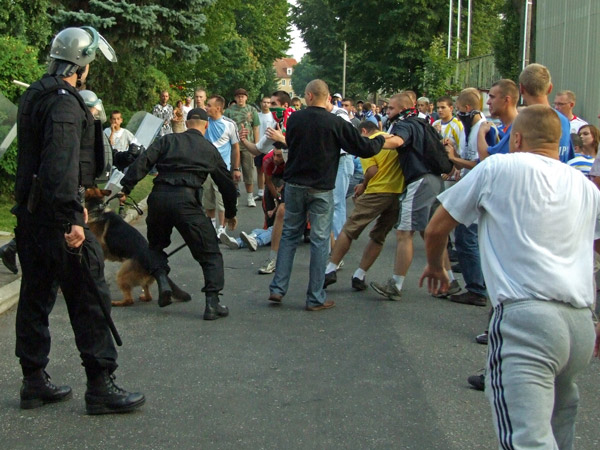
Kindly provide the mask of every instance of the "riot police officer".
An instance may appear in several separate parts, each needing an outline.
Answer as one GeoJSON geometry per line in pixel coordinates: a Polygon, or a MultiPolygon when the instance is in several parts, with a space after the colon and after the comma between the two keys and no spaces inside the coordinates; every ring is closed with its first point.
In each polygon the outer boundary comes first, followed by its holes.
{"type": "MultiPolygon", "coordinates": [[[[215,230],[202,207],[202,186],[209,173],[222,194],[225,208],[225,216],[230,229],[235,229],[237,223],[236,216],[237,193],[231,175],[216,147],[203,137],[209,120],[206,111],[200,108],[195,108],[188,112],[186,125],[188,129],[183,133],[165,135],[157,140],[130,165],[121,182],[125,195],[156,165],[159,172],[148,200],[147,234],[150,250],[163,262],[163,266],[168,273],[168,261],[164,249],[169,246],[173,226],[177,229],[189,247],[194,258],[200,263],[204,275],[205,285],[202,290],[206,296],[204,319],[211,320],[227,316],[229,312],[227,308],[219,303],[219,293],[224,287],[224,274],[223,259],[219,249],[215,230]]],[[[159,306],[164,307],[171,303],[170,298],[159,298],[159,306]]]]}
{"type": "Polygon", "coordinates": [[[144,404],[145,398],[142,393],[129,393],[114,384],[117,354],[109,328],[110,293],[104,278],[103,254],[100,245],[86,226],[87,213],[82,204],[82,193],[85,186],[91,186],[102,168],[101,155],[104,150],[95,147],[94,120],[76,89],[85,81],[91,64],[99,49],[110,62],[116,61],[116,55],[108,43],[92,27],[66,28],[58,33],[52,42],[47,74],[30,86],[22,96],[18,112],[18,161],[15,191],[17,204],[12,211],[17,217],[16,240],[23,274],[16,321],[16,354],[20,361],[24,377],[20,395],[22,408],[27,409],[67,399],[72,395],[70,386],[54,386],[45,370],[50,349],[48,317],[54,305],[58,284],[62,289],[78,348],[87,377],[86,410],[88,414],[98,414],[130,411],[144,404]]]}

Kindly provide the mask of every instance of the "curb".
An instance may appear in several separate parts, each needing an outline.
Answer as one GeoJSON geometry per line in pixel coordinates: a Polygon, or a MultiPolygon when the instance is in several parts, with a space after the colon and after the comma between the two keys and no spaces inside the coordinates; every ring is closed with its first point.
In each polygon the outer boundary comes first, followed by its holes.
{"type": "MultiPolygon", "coordinates": [[[[10,309],[18,302],[21,282],[21,278],[19,274],[19,278],[1,287],[0,288],[0,315],[4,313],[10,309]]],[[[125,220],[127,223],[131,223],[140,217],[134,208],[129,208],[126,215],[125,220]]],[[[147,211],[147,197],[137,204],[143,211],[147,211]]],[[[5,233],[0,232],[3,236],[5,233]]],[[[10,233],[6,233],[6,235],[10,235],[10,233]]]]}

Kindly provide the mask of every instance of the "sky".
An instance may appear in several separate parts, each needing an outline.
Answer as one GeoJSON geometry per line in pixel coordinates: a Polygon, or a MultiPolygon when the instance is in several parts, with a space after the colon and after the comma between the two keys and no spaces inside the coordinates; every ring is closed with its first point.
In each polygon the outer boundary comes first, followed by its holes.
{"type": "MultiPolygon", "coordinates": [[[[291,34],[290,32],[291,41],[290,48],[288,52],[292,57],[298,61],[301,59],[304,54],[308,51],[302,38],[301,38],[299,30],[293,25],[291,25],[291,34]]],[[[295,0],[288,0],[289,4],[295,5],[295,0]]]]}

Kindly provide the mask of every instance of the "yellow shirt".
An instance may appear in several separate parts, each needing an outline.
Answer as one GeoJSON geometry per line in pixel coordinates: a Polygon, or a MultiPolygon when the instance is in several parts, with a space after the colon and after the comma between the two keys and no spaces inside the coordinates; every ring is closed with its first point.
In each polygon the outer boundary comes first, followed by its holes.
{"type": "MultiPolygon", "coordinates": [[[[361,158],[360,161],[363,168],[363,172],[366,173],[367,169],[375,165],[378,169],[377,173],[369,181],[364,194],[387,193],[402,193],[405,188],[405,181],[398,159],[398,154],[396,149],[387,149],[383,148],[376,156],[369,158],[361,158]]],[[[373,138],[384,133],[382,132],[377,132],[368,137],[373,138]]]]}

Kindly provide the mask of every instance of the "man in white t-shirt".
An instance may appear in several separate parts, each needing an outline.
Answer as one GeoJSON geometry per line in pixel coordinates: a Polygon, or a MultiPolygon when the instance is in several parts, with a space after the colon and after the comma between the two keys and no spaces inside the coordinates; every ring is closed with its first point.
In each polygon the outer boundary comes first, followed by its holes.
{"type": "Polygon", "coordinates": [[[110,122],[110,127],[105,128],[104,132],[108,138],[113,148],[120,152],[128,150],[130,144],[135,142],[135,136],[128,130],[121,127],[123,120],[121,112],[117,110],[111,111],[110,122]]]}
{"type": "Polygon", "coordinates": [[[448,286],[448,278],[443,268],[442,257],[448,232],[459,223],[469,224],[478,219],[483,272],[494,311],[490,325],[485,392],[490,402],[500,448],[573,449],[574,426],[579,396],[574,377],[586,367],[593,353],[597,356],[600,343],[600,325],[594,330],[590,308],[594,304],[593,259],[594,247],[599,248],[600,228],[600,191],[578,171],[559,161],[559,141],[561,137],[561,122],[556,112],[546,105],[534,105],[524,109],[515,119],[510,136],[510,154],[491,156],[477,165],[468,176],[438,197],[441,203],[427,228],[425,238],[428,264],[420,280],[421,286],[426,279],[430,291],[434,293],[448,286]]]}
{"type": "Polygon", "coordinates": [[[557,93],[554,100],[554,107],[569,119],[570,125],[570,133],[575,133],[576,135],[581,127],[589,123],[573,114],[573,108],[575,107],[576,99],[575,93],[569,90],[565,90],[557,93]]]}
{"type": "MultiPolygon", "coordinates": [[[[225,105],[225,100],[222,96],[214,95],[208,98],[206,105],[206,110],[208,117],[208,127],[205,134],[206,139],[216,147],[221,155],[227,167],[232,173],[233,181],[237,183],[241,178],[239,139],[236,126],[234,122],[225,118],[223,112],[225,105]]],[[[203,194],[202,203],[208,216],[217,230],[217,237],[225,230],[225,221],[223,200],[218,188],[210,176],[208,176],[203,186],[203,194]],[[216,228],[215,212],[218,213],[219,224],[216,228]]]]}
{"type": "MultiPolygon", "coordinates": [[[[268,127],[275,128],[276,126],[276,122],[270,110],[271,104],[271,96],[264,96],[261,101],[261,110],[258,115],[260,120],[259,135],[262,139],[268,127]]],[[[256,167],[258,195],[255,197],[255,201],[262,200],[264,193],[264,174],[262,168],[262,161],[265,154],[261,153],[262,154],[254,156],[254,162],[256,167]]]]}

